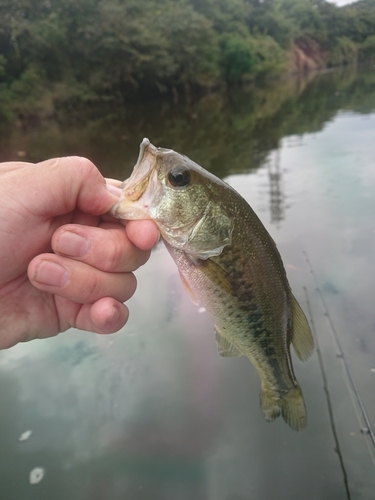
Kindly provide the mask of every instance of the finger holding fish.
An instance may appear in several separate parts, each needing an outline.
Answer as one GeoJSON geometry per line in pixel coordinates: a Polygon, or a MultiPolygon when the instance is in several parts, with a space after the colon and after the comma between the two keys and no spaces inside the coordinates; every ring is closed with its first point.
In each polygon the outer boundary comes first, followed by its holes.
{"type": "MultiPolygon", "coordinates": [[[[52,238],[52,250],[56,254],[68,257],[85,263],[99,270],[112,273],[131,272],[136,270],[147,261],[150,255],[150,249],[141,250],[133,243],[129,237],[129,227],[124,228],[123,226],[115,222],[103,222],[97,227],[91,227],[78,224],[67,224],[57,229],[52,238]]],[[[138,223],[132,223],[140,228],[130,228],[130,234],[135,231],[147,232],[146,225],[153,224],[147,221],[138,221],[138,223]]],[[[146,239],[146,249],[149,243],[146,239]]],[[[151,237],[153,242],[154,237],[152,233],[151,237]]]]}
{"type": "Polygon", "coordinates": [[[68,299],[79,304],[91,304],[104,297],[111,297],[119,302],[125,302],[134,294],[136,287],[136,279],[133,273],[129,272],[106,272],[84,263],[62,256],[50,253],[46,254],[40,254],[31,261],[28,267],[28,278],[35,288],[54,295],[68,299]]]}

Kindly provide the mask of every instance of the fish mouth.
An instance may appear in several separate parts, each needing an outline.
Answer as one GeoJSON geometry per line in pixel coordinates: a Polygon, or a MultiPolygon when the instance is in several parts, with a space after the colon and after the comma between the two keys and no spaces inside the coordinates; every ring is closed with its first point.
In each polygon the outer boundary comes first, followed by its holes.
{"type": "Polygon", "coordinates": [[[131,176],[122,183],[122,192],[120,198],[116,204],[110,209],[109,214],[117,218],[128,219],[140,219],[151,218],[148,213],[148,210],[152,201],[151,197],[151,193],[156,187],[156,180],[152,174],[155,172],[157,148],[150,143],[149,139],[145,138],[141,142],[139,155],[131,176]]]}
{"type": "Polygon", "coordinates": [[[126,219],[152,219],[151,212],[156,200],[160,197],[160,187],[158,184],[157,177],[154,171],[148,173],[145,177],[139,180],[135,185],[131,184],[123,189],[120,198],[116,204],[110,209],[109,214],[117,218],[126,219]]]}
{"type": "Polygon", "coordinates": [[[135,184],[134,184],[127,186],[126,183],[123,188],[124,198],[130,201],[131,202],[135,202],[139,200],[142,196],[146,190],[149,183],[151,173],[150,173],[144,177],[139,181],[135,184]]]}
{"type": "Polygon", "coordinates": [[[130,177],[122,183],[122,188],[126,194],[126,198],[132,201],[137,201],[142,195],[146,189],[149,181],[150,176],[155,167],[157,148],[150,143],[149,139],[144,138],[141,144],[138,158],[130,177]]]}

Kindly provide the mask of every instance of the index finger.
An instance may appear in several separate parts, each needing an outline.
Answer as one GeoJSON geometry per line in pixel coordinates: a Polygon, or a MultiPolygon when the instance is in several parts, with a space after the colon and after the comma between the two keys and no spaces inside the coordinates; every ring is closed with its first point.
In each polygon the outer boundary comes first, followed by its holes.
{"type": "Polygon", "coordinates": [[[137,269],[147,261],[150,255],[150,249],[140,249],[130,240],[124,227],[117,223],[102,223],[100,227],[94,227],[72,224],[64,225],[57,229],[52,238],[52,248],[55,253],[67,257],[83,262],[102,271],[114,273],[121,272],[131,272],[137,269]]]}

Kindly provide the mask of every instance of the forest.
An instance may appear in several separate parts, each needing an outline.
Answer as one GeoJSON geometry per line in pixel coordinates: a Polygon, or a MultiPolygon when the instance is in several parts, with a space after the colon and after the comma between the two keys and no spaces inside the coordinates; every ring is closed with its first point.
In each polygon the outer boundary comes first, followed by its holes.
{"type": "Polygon", "coordinates": [[[323,0],[0,0],[0,122],[31,117],[54,116],[59,109],[74,109],[106,102],[124,103],[146,97],[185,94],[230,85],[275,77],[287,73],[298,73],[367,61],[375,58],[375,0],[363,0],[340,8],[323,0]]]}

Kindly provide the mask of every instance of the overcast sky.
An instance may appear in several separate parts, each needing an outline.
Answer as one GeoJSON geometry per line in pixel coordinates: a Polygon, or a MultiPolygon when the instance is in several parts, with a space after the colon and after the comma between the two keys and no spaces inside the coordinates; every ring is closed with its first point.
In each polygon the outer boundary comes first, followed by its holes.
{"type": "Polygon", "coordinates": [[[353,3],[357,0],[328,0],[329,2],[334,3],[339,6],[347,5],[348,4],[353,3]]]}

